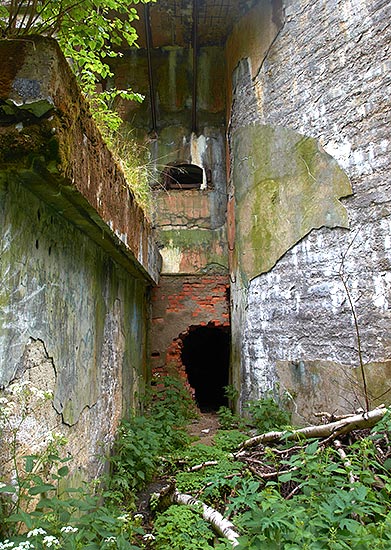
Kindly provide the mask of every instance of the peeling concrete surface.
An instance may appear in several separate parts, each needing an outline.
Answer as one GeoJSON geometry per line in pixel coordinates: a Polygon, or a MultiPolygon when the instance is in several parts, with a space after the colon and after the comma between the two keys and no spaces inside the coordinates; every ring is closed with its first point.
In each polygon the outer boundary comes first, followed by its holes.
{"type": "MultiPolygon", "coordinates": [[[[241,385],[241,402],[259,396],[279,383],[295,394],[304,391],[298,381],[289,378],[290,364],[302,364],[311,371],[312,366],[320,369],[322,385],[307,385],[304,392],[309,404],[307,409],[301,394],[297,404],[306,409],[305,420],[313,420],[311,409],[322,404],[320,396],[326,392],[324,404],[331,408],[353,410],[355,401],[343,402],[335,374],[345,370],[350,377],[357,365],[357,345],[351,311],[338,272],[345,254],[345,269],[360,325],[364,361],[368,366],[368,376],[387,368],[391,356],[390,323],[391,269],[389,188],[390,172],[390,143],[385,122],[390,116],[389,103],[384,99],[391,94],[388,64],[390,37],[388,23],[391,8],[387,2],[350,2],[343,0],[311,3],[287,0],[283,4],[285,22],[272,44],[258,73],[252,69],[255,52],[247,50],[248,59],[239,63],[234,81],[235,98],[231,119],[231,133],[252,131],[247,126],[283,127],[317,140],[326,152],[334,158],[349,177],[354,194],[342,201],[349,215],[350,229],[325,227],[312,231],[285,252],[271,270],[253,278],[249,284],[241,278],[240,265],[234,257],[231,263],[232,290],[233,356],[242,369],[236,372],[237,383],[241,385]]],[[[374,374],[377,385],[382,377],[374,374]]],[[[384,391],[389,389],[386,375],[384,391]]],[[[383,398],[389,403],[389,391],[383,398]]]]}
{"type": "MultiPolygon", "coordinates": [[[[143,374],[142,333],[146,326],[145,283],[133,279],[86,236],[23,187],[12,182],[1,186],[0,220],[3,233],[0,237],[1,256],[0,273],[0,302],[1,320],[0,329],[1,385],[7,385],[24,366],[24,349],[30,337],[43,341],[57,371],[54,393],[54,405],[66,424],[72,425],[77,422],[83,409],[94,406],[102,392],[108,389],[102,379],[116,364],[113,376],[119,389],[116,396],[118,410],[122,411],[122,366],[133,373],[128,381],[125,394],[132,396],[138,391],[138,376],[143,374]],[[126,348],[124,342],[125,334],[127,338],[126,348]]],[[[130,399],[129,405],[135,405],[135,400],[130,399]]]]}
{"type": "Polygon", "coordinates": [[[348,178],[333,158],[326,154],[316,140],[301,135],[286,128],[255,125],[242,127],[231,135],[233,162],[233,183],[235,190],[236,212],[236,249],[240,268],[248,280],[269,271],[286,252],[312,230],[322,227],[349,227],[347,211],[338,199],[353,194],[348,178]]]}
{"type": "Polygon", "coordinates": [[[120,418],[137,409],[147,380],[147,336],[149,287],[158,280],[161,261],[152,228],[126,186],[124,178],[98,133],[67,64],[54,41],[40,38],[0,41],[0,78],[2,83],[0,102],[0,387],[8,390],[19,381],[31,383],[39,390],[50,390],[54,394],[37,417],[32,415],[21,431],[22,443],[34,447],[47,444],[53,429],[68,439],[66,450],[75,457],[71,467],[81,479],[97,476],[104,466],[99,457],[110,450],[120,418]]]}

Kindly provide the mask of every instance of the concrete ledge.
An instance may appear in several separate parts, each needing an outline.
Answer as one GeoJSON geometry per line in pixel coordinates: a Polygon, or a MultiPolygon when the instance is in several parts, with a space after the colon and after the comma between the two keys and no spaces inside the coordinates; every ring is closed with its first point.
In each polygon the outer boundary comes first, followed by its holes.
{"type": "Polygon", "coordinates": [[[125,178],[103,141],[93,121],[73,75],[55,40],[40,37],[29,37],[28,39],[0,40],[0,177],[21,182],[109,252],[116,260],[134,275],[158,283],[161,259],[156,243],[152,227],[126,185],[125,178]]]}

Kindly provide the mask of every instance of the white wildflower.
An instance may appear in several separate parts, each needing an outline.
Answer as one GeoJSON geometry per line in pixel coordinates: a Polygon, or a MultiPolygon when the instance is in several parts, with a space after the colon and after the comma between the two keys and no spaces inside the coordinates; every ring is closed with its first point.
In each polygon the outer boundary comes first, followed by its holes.
{"type": "Polygon", "coordinates": [[[10,539],[7,539],[2,542],[0,542],[0,550],[6,550],[10,549],[14,547],[14,542],[10,541],[8,540],[10,539]]]}
{"type": "Polygon", "coordinates": [[[129,521],[129,514],[124,514],[122,515],[117,517],[118,520],[121,521],[125,522],[129,521]]]}
{"type": "Polygon", "coordinates": [[[29,380],[25,380],[17,383],[15,383],[8,387],[7,390],[10,394],[15,395],[19,395],[28,392],[31,388],[27,387],[31,384],[29,380]]]}
{"type": "Polygon", "coordinates": [[[155,536],[152,534],[150,533],[148,533],[143,536],[143,540],[148,541],[150,541],[155,540],[155,536]]]}
{"type": "Polygon", "coordinates": [[[45,400],[45,392],[33,386],[31,388],[31,394],[35,397],[40,400],[45,400]]]}
{"type": "Polygon", "coordinates": [[[111,536],[106,538],[103,540],[107,543],[111,543],[116,541],[116,538],[113,536],[111,536]]]}
{"type": "Polygon", "coordinates": [[[62,527],[60,531],[63,533],[76,533],[78,530],[78,528],[69,525],[67,526],[62,527]]]}
{"type": "Polygon", "coordinates": [[[45,536],[42,542],[43,542],[43,544],[49,548],[53,546],[59,546],[60,544],[59,540],[56,537],[48,535],[49,536],[45,536]]]}
{"type": "Polygon", "coordinates": [[[7,401],[3,403],[0,409],[0,416],[4,417],[6,418],[10,416],[14,413],[15,405],[16,404],[11,401],[7,401]]]}
{"type": "Polygon", "coordinates": [[[27,538],[34,537],[40,535],[46,535],[47,533],[44,529],[40,528],[35,528],[27,533],[27,538]]]}
{"type": "Polygon", "coordinates": [[[134,519],[137,520],[143,520],[143,514],[138,513],[134,515],[134,519]]]}
{"type": "Polygon", "coordinates": [[[33,544],[29,541],[22,541],[21,543],[20,541],[17,547],[15,547],[15,550],[28,550],[33,549],[35,548],[33,544]]]}

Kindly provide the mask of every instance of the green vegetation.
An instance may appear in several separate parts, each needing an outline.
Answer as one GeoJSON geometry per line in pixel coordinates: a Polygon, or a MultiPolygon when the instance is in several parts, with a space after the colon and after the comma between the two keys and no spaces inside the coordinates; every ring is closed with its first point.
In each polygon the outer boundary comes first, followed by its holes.
{"type": "Polygon", "coordinates": [[[84,95],[89,102],[92,115],[108,145],[125,173],[129,187],[134,194],[137,201],[148,213],[151,209],[151,195],[148,183],[148,151],[123,126],[123,122],[115,109],[117,100],[136,101],[141,102],[144,97],[129,88],[119,89],[109,83],[113,76],[109,61],[122,55],[121,50],[135,45],[137,38],[136,30],[131,23],[139,17],[134,5],[148,3],[156,0],[85,0],[81,1],[67,0],[14,0],[0,5],[0,38],[19,39],[35,35],[55,37],[75,74],[84,95]]]}
{"type": "Polygon", "coordinates": [[[110,58],[121,56],[120,47],[129,47],[135,44],[137,35],[132,23],[138,17],[136,9],[132,5],[149,2],[154,0],[85,0],[78,2],[71,0],[14,0],[0,5],[0,35],[4,38],[24,38],[32,35],[55,36],[76,75],[84,93],[92,102],[94,109],[98,111],[101,117],[105,116],[108,124],[118,128],[121,121],[110,108],[117,97],[139,101],[143,98],[130,90],[104,89],[106,80],[113,76],[109,63],[110,58]],[[103,91],[97,93],[97,86],[103,87],[103,91]]]}
{"type": "Polygon", "coordinates": [[[148,147],[139,140],[133,130],[124,124],[119,128],[114,128],[104,123],[97,121],[102,135],[112,152],[115,159],[120,166],[124,174],[129,187],[133,193],[137,202],[143,209],[147,216],[151,216],[153,210],[152,195],[150,185],[156,178],[152,164],[150,160],[150,153],[148,147]]]}
{"type": "MultiPolygon", "coordinates": [[[[137,493],[153,481],[163,480],[178,491],[192,495],[198,500],[214,508],[231,520],[240,535],[238,550],[342,550],[350,548],[361,550],[391,549],[391,485],[389,474],[391,467],[391,447],[388,439],[391,423],[389,412],[372,430],[350,432],[338,441],[334,438],[272,443],[237,453],[238,447],[260,421],[260,410],[269,415],[268,422],[286,423],[286,416],[270,397],[249,407],[254,411],[254,420],[238,421],[240,428],[219,431],[212,446],[191,442],[184,427],[196,413],[192,402],[178,379],[167,377],[157,383],[147,404],[144,416],[130,418],[122,422],[112,457],[110,475],[101,481],[98,488],[86,486],[72,490],[67,483],[69,460],[62,457],[60,440],[54,440],[41,455],[24,457],[23,463],[15,456],[16,482],[0,485],[1,501],[0,524],[5,541],[0,544],[0,550],[29,548],[100,549],[135,550],[145,548],[160,550],[225,550],[233,547],[229,541],[217,538],[210,525],[204,521],[198,504],[191,507],[172,505],[158,494],[151,497],[153,517],[145,517],[137,511],[137,493]]],[[[3,411],[3,429],[7,426],[3,411]]]]}

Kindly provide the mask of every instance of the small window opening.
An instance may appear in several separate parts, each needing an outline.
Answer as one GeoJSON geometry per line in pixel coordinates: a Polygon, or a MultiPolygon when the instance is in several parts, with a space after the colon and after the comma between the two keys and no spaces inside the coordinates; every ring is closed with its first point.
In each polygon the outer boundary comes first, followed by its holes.
{"type": "Polygon", "coordinates": [[[204,174],[203,169],[198,166],[191,164],[184,164],[186,163],[167,167],[164,173],[164,187],[167,189],[192,189],[196,188],[199,189],[204,182],[204,174]]]}
{"type": "Polygon", "coordinates": [[[198,405],[202,411],[216,411],[221,406],[228,406],[228,401],[225,395],[224,387],[229,384],[229,375],[230,337],[228,327],[209,327],[199,326],[190,328],[189,332],[183,337],[182,362],[185,366],[189,383],[195,391],[195,397],[198,405]]]}

